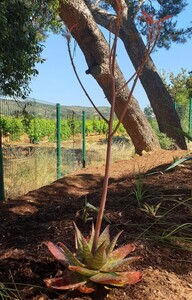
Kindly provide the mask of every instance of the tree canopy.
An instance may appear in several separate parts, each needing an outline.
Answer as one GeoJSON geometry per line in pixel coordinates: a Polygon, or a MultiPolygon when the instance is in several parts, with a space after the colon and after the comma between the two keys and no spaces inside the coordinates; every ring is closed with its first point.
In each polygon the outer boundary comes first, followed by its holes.
{"type": "MultiPolygon", "coordinates": [[[[138,29],[143,36],[146,36],[147,32],[146,31],[146,23],[140,19],[136,17],[137,13],[142,9],[150,15],[155,16],[156,19],[161,19],[169,15],[173,16],[168,20],[162,24],[162,28],[160,37],[157,46],[161,48],[161,47],[165,47],[166,49],[170,48],[172,42],[179,43],[185,43],[192,35],[192,26],[189,25],[185,28],[180,28],[178,25],[178,18],[181,12],[187,8],[189,1],[185,0],[152,0],[154,1],[148,0],[124,0],[128,8],[128,13],[130,18],[134,19],[138,29]]],[[[91,2],[97,3],[97,5],[105,9],[109,9],[114,6],[114,0],[104,0],[100,1],[96,0],[91,2]]]]}
{"type": "Polygon", "coordinates": [[[179,104],[184,104],[188,105],[189,101],[189,100],[192,96],[192,78],[191,73],[186,70],[182,68],[180,72],[177,74],[172,73],[174,72],[169,72],[167,73],[164,71],[163,70],[161,75],[163,80],[163,81],[172,97],[174,101],[179,104]]]}
{"type": "Polygon", "coordinates": [[[0,2],[0,93],[4,95],[19,96],[25,97],[30,93],[29,84],[32,77],[37,75],[36,63],[41,63],[45,60],[41,58],[41,53],[43,49],[43,42],[47,34],[50,30],[57,31],[59,30],[60,25],[57,19],[57,13],[59,2],[51,0],[44,1],[36,0],[4,0],[0,2]]]}
{"type": "Polygon", "coordinates": [[[32,17],[32,5],[26,1],[20,1],[9,0],[0,2],[0,29],[0,70],[1,74],[0,81],[0,90],[2,94],[22,96],[27,94],[29,90],[28,85],[31,77],[38,74],[37,70],[35,68],[35,63],[41,61],[40,54],[43,48],[38,39],[36,29],[31,19],[32,17]]]}

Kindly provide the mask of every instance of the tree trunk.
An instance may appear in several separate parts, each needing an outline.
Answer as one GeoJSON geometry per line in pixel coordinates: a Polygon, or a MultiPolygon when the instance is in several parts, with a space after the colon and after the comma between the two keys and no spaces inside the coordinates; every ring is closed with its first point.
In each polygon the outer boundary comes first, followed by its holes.
{"type": "MultiPolygon", "coordinates": [[[[151,57],[149,57],[143,69],[142,75],[140,76],[140,80],[145,90],[147,95],[156,117],[159,127],[160,131],[166,134],[175,141],[175,145],[179,148],[183,149],[187,149],[187,148],[184,136],[179,133],[175,131],[173,127],[181,128],[180,120],[176,111],[173,104],[173,101],[159,75],[151,57]]],[[[122,40],[135,69],[138,67],[141,62],[146,49],[141,37],[133,22],[132,26],[128,25],[128,21],[123,24],[123,28],[120,32],[120,37],[122,40]]]]}
{"type": "MultiPolygon", "coordinates": [[[[79,46],[84,54],[88,67],[87,73],[90,73],[96,80],[104,92],[109,102],[111,101],[112,88],[111,87],[111,74],[109,68],[109,46],[93,18],[93,17],[83,0],[68,0],[66,1],[61,1],[60,8],[60,16],[69,29],[72,28],[71,34],[77,42],[79,46]]],[[[130,101],[128,109],[122,122],[132,141],[138,154],[141,154],[143,150],[147,151],[159,149],[160,147],[156,137],[152,129],[140,109],[136,100],[132,97],[130,101]]],[[[125,106],[126,106],[130,91],[127,86],[116,96],[116,101],[115,112],[118,118],[120,117],[125,106]]],[[[115,70],[116,78],[116,87],[117,89],[121,87],[125,84],[125,80],[117,64],[115,70]]]]}
{"type": "MultiPolygon", "coordinates": [[[[156,116],[160,131],[166,134],[170,138],[174,139],[176,147],[183,149],[187,149],[187,148],[184,136],[178,132],[174,130],[173,126],[181,129],[180,121],[177,113],[173,105],[173,101],[161,79],[151,58],[149,57],[143,69],[142,75],[140,76],[140,80],[145,90],[151,105],[156,116]]],[[[123,15],[123,23],[120,30],[119,36],[123,42],[126,50],[130,58],[135,69],[136,70],[141,63],[146,52],[146,48],[144,44],[140,34],[137,29],[134,21],[128,13],[123,15]]],[[[102,26],[108,30],[114,32],[114,24],[116,17],[110,14],[106,11],[99,8],[88,0],[85,0],[94,17],[95,21],[102,26]]]]}

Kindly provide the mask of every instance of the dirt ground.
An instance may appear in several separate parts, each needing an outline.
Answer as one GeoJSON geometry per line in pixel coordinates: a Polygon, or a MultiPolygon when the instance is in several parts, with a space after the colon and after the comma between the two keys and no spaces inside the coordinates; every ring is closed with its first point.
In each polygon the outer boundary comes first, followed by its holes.
{"type": "MultiPolygon", "coordinates": [[[[132,268],[141,271],[143,275],[142,279],[137,285],[128,285],[123,288],[105,288],[100,286],[94,294],[84,295],[77,291],[57,292],[46,289],[42,280],[55,275],[62,267],[49,253],[45,244],[46,241],[64,242],[70,249],[74,249],[74,242],[72,221],[75,221],[84,234],[88,234],[92,223],[96,217],[95,213],[90,211],[86,225],[81,218],[85,200],[85,196],[90,203],[98,207],[102,189],[104,166],[85,169],[58,180],[52,184],[30,192],[26,195],[0,204],[0,282],[17,289],[18,298],[11,299],[31,299],[45,300],[49,299],[70,300],[103,300],[187,300],[192,300],[192,165],[190,161],[168,172],[164,172],[167,166],[176,158],[188,155],[187,151],[162,151],[146,153],[142,156],[135,156],[129,160],[113,163],[111,167],[111,175],[105,214],[111,221],[110,233],[112,237],[120,230],[124,230],[119,240],[119,246],[133,241],[136,246],[135,255],[143,256],[143,260],[134,264],[132,268]],[[146,202],[152,206],[162,202],[158,212],[159,218],[151,218],[143,211],[139,207],[134,190],[139,176],[142,176],[143,194],[141,205],[146,202]],[[175,232],[174,229],[181,225],[180,230],[175,232]],[[151,175],[145,175],[155,171],[159,171],[151,175]]],[[[108,223],[104,222],[103,227],[108,223]]]]}

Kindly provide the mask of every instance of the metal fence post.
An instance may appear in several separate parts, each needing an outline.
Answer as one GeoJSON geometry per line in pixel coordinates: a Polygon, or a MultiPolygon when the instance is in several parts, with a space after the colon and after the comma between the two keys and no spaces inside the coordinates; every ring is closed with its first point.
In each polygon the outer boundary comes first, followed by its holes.
{"type": "Polygon", "coordinates": [[[0,130],[0,201],[4,201],[5,199],[4,188],[4,184],[3,169],[3,158],[2,143],[2,138],[1,127],[0,130]]]}
{"type": "Polygon", "coordinates": [[[60,105],[58,102],[56,105],[56,127],[57,143],[57,178],[58,180],[61,176],[61,162],[60,164],[61,160],[61,133],[60,116],[60,105]]]}
{"type": "MultiPolygon", "coordinates": [[[[192,136],[192,115],[191,117],[192,113],[192,98],[190,98],[189,105],[189,114],[188,129],[188,135],[191,136],[192,136]]],[[[190,142],[189,138],[188,141],[189,142],[190,142]]]]}
{"type": "Polygon", "coordinates": [[[86,113],[84,110],[82,113],[82,167],[85,168],[86,166],[86,113]]]}

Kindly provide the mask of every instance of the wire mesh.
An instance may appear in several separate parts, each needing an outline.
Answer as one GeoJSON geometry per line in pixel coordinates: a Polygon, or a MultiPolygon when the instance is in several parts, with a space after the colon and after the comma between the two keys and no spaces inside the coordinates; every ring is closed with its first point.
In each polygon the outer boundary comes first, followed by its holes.
{"type": "MultiPolygon", "coordinates": [[[[4,178],[4,187],[6,199],[10,198],[14,198],[29,191],[51,183],[57,179],[57,151],[56,134],[57,130],[56,125],[56,104],[40,101],[33,99],[28,99],[24,100],[20,99],[15,100],[10,98],[0,98],[0,121],[2,136],[3,162],[4,178]]],[[[81,115],[77,115],[72,111],[61,105],[61,177],[81,167],[81,115]]]]}

